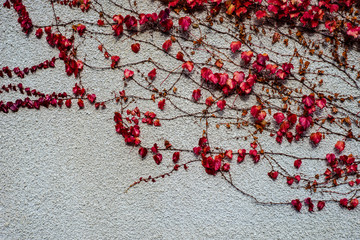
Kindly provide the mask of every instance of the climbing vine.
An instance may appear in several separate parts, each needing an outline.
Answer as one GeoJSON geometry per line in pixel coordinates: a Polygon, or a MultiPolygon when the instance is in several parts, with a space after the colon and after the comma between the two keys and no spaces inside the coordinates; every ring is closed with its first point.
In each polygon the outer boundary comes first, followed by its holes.
{"type": "Polygon", "coordinates": [[[360,50],[360,23],[358,19],[360,4],[353,0],[245,0],[181,0],[143,1],[53,0],[44,2],[53,16],[53,21],[43,25],[31,20],[30,1],[6,0],[3,7],[16,12],[23,37],[38,38],[39,46],[57,49],[57,55],[50,59],[41,59],[32,66],[1,66],[0,77],[12,81],[1,86],[0,96],[17,92],[24,96],[10,101],[0,101],[0,111],[4,114],[14,114],[19,111],[36,111],[44,108],[94,108],[98,111],[107,108],[113,109],[114,132],[131,148],[136,148],[138,161],[148,161],[157,166],[165,164],[171,169],[158,176],[135,176],[126,192],[147,182],[155,182],[178,172],[191,171],[191,167],[202,166],[204,173],[224,180],[240,193],[259,204],[276,204],[291,205],[299,212],[305,205],[310,212],[322,210],[327,203],[335,203],[350,210],[357,208],[360,188],[360,174],[358,168],[360,150],[359,93],[360,66],[357,57],[360,50]],[[44,93],[26,86],[26,76],[53,68],[64,68],[64,81],[74,81],[73,87],[62,92],[44,93]],[[257,192],[246,190],[236,178],[249,168],[256,169],[258,177],[265,179],[264,184],[288,188],[295,195],[290,199],[270,200],[257,192]],[[100,99],[97,92],[87,86],[90,80],[85,76],[87,71],[113,72],[122,86],[100,99]],[[156,142],[148,141],[149,136],[164,128],[167,133],[175,132],[173,123],[186,124],[196,125],[200,132],[190,133],[197,143],[189,148],[180,146],[184,140],[162,134],[156,142]],[[57,13],[58,9],[68,12],[74,18],[64,20],[57,13]],[[309,197],[299,198],[297,192],[304,192],[309,197]]]}

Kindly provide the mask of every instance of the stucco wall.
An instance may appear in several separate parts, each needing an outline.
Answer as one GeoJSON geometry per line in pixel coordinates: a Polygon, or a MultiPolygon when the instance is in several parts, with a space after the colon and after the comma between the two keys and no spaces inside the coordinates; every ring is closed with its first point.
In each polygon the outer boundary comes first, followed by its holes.
{"type": "MultiPolygon", "coordinates": [[[[150,157],[144,160],[139,159],[135,149],[125,145],[122,138],[114,130],[113,114],[120,106],[110,103],[105,110],[98,111],[92,107],[64,109],[53,108],[37,110],[22,110],[17,113],[0,114],[0,239],[330,239],[360,239],[359,210],[348,211],[335,204],[329,204],[321,212],[309,213],[305,210],[298,213],[288,205],[271,206],[258,204],[235,190],[219,176],[215,177],[206,174],[201,164],[191,164],[187,172],[183,170],[155,183],[141,184],[124,193],[128,186],[139,177],[159,174],[172,168],[167,162],[158,168],[150,157]]],[[[0,52],[1,66],[29,66],[56,55],[57,51],[47,46],[44,39],[40,41],[33,36],[25,37],[16,21],[16,11],[0,8],[0,52]]],[[[271,187],[271,179],[261,183],[253,180],[265,165],[260,164],[254,168],[252,163],[246,163],[240,167],[240,177],[245,176],[246,181],[239,185],[262,199],[292,199],[288,187],[271,187]]],[[[152,134],[150,129],[143,134],[154,141],[162,140],[165,133],[183,148],[193,149],[202,130],[197,123],[178,120],[165,124],[165,129],[152,134]]],[[[71,91],[75,80],[66,76],[60,62],[55,69],[40,71],[25,78],[24,85],[46,92],[71,91]]],[[[122,81],[119,72],[84,71],[83,79],[87,88],[96,93],[99,99],[111,97],[111,92],[122,89],[122,81]]],[[[50,5],[48,1],[24,1],[35,23],[39,25],[54,23],[50,5]]],[[[71,19],[76,12],[58,6],[56,12],[62,20],[71,19]]],[[[304,147],[290,149],[300,155],[308,155],[309,148],[304,147]]],[[[88,44],[81,53],[91,52],[96,45],[88,44]]],[[[267,146],[276,151],[280,146],[268,141],[267,146]]],[[[349,148],[359,152],[359,145],[350,143],[349,148]]],[[[325,149],[315,153],[318,157],[327,153],[325,149]]],[[[1,79],[5,83],[15,82],[19,80],[1,79]]],[[[87,20],[97,19],[95,15],[89,14],[87,20]]],[[[311,169],[311,165],[304,164],[304,169],[311,169]]],[[[222,142],[223,136],[219,134],[218,142],[222,142]]],[[[153,54],[144,49],[142,54],[153,54]]],[[[306,197],[306,193],[294,196],[306,197]]],[[[117,46],[121,52],[122,46],[117,46]]]]}

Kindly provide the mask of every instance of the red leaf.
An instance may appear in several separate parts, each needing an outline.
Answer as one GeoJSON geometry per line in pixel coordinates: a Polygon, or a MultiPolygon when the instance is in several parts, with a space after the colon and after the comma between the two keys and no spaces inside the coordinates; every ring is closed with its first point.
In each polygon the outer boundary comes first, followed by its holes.
{"type": "Polygon", "coordinates": [[[111,63],[111,68],[113,68],[117,65],[120,60],[120,57],[118,56],[111,56],[112,64],[111,63]]]}
{"type": "Polygon", "coordinates": [[[287,179],[287,183],[288,185],[292,185],[294,181],[294,178],[288,176],[287,179]]]}
{"type": "Polygon", "coordinates": [[[134,43],[136,44],[132,44],[131,47],[131,48],[134,53],[138,53],[140,49],[140,44],[138,43],[134,43]]]}
{"type": "Polygon", "coordinates": [[[159,153],[153,156],[154,161],[155,159],[156,164],[158,164],[159,165],[162,161],[162,155],[159,153]]]}
{"type": "Polygon", "coordinates": [[[154,80],[154,79],[156,76],[156,69],[155,68],[148,73],[148,77],[152,80],[154,80]]]}
{"type": "Polygon", "coordinates": [[[167,53],[168,49],[172,46],[172,41],[171,40],[167,40],[163,43],[162,47],[167,53]]]}
{"type": "Polygon", "coordinates": [[[192,61],[188,61],[182,64],[182,66],[183,69],[187,69],[190,73],[193,69],[194,67],[194,65],[192,61]]]}
{"type": "Polygon", "coordinates": [[[348,201],[348,199],[344,198],[340,200],[340,205],[344,207],[347,207],[348,201]]]}
{"type": "Polygon", "coordinates": [[[357,206],[359,203],[358,199],[354,198],[356,199],[352,199],[350,202],[349,210],[350,209],[354,209],[356,206],[357,208],[357,206]]]}
{"type": "Polygon", "coordinates": [[[299,211],[301,210],[302,206],[302,204],[299,199],[294,199],[296,200],[292,200],[291,203],[296,210],[299,211]]]}
{"type": "Polygon", "coordinates": [[[225,163],[222,167],[222,171],[227,172],[230,170],[230,164],[229,163],[225,163]]]}
{"type": "Polygon", "coordinates": [[[201,96],[201,90],[200,89],[196,89],[195,91],[194,89],[192,96],[196,103],[200,98],[201,96]]]}
{"type": "Polygon", "coordinates": [[[165,103],[165,99],[161,100],[158,102],[158,105],[159,109],[164,110],[165,103]]]}
{"type": "Polygon", "coordinates": [[[294,161],[294,167],[298,169],[299,169],[302,163],[301,159],[298,159],[294,161]]]}
{"type": "Polygon", "coordinates": [[[80,36],[82,36],[84,33],[86,29],[86,27],[84,25],[80,24],[76,27],[78,28],[76,29],[80,36]]]}
{"type": "Polygon", "coordinates": [[[345,146],[345,142],[343,141],[338,141],[335,145],[335,147],[339,152],[340,153],[344,150],[345,146]]]}
{"type": "Polygon", "coordinates": [[[237,162],[239,163],[243,161],[245,157],[246,153],[246,150],[244,149],[239,149],[238,152],[238,157],[237,162]]]}
{"type": "Polygon", "coordinates": [[[321,211],[325,206],[325,202],[323,201],[319,201],[317,205],[318,210],[321,211]]]}
{"type": "Polygon", "coordinates": [[[176,56],[177,59],[181,61],[184,61],[183,56],[184,58],[184,54],[182,52],[178,52],[176,56]]]}
{"type": "Polygon", "coordinates": [[[285,118],[284,114],[280,112],[276,113],[273,115],[273,116],[277,123],[280,124],[285,118]]]}
{"type": "Polygon", "coordinates": [[[139,152],[140,156],[143,158],[147,155],[147,151],[148,152],[146,148],[140,147],[139,152]]]}
{"type": "Polygon", "coordinates": [[[274,180],[276,180],[278,176],[278,172],[276,171],[272,171],[268,173],[268,176],[274,180]]]}
{"type": "Polygon", "coordinates": [[[316,146],[322,139],[322,134],[319,132],[315,132],[317,133],[313,133],[310,135],[310,139],[316,146]]]}
{"type": "Polygon", "coordinates": [[[71,99],[67,99],[65,102],[66,107],[70,108],[71,106],[71,99]]]}
{"type": "Polygon", "coordinates": [[[154,153],[158,153],[158,147],[156,143],[155,143],[151,149],[152,152],[154,153]]]}
{"type": "Polygon", "coordinates": [[[225,152],[225,156],[229,158],[231,160],[233,158],[233,154],[232,150],[228,150],[225,152]]]}
{"type": "Polygon", "coordinates": [[[178,162],[180,156],[180,152],[174,152],[173,157],[173,162],[176,163],[178,162]]]}
{"type": "Polygon", "coordinates": [[[321,99],[316,100],[316,105],[321,109],[323,109],[326,105],[326,99],[325,98],[321,98],[321,99]]]}
{"type": "Polygon", "coordinates": [[[179,25],[182,27],[183,31],[187,31],[190,25],[191,25],[191,21],[190,17],[186,16],[185,17],[181,17],[179,20],[179,25]]]}
{"type": "Polygon", "coordinates": [[[217,106],[221,109],[219,110],[223,110],[224,109],[226,105],[226,101],[224,100],[220,100],[217,102],[217,106]]]}
{"type": "Polygon", "coordinates": [[[42,28],[38,28],[36,31],[35,36],[36,34],[36,37],[40,39],[42,37],[43,33],[43,32],[42,28]]]}
{"type": "Polygon", "coordinates": [[[94,103],[96,99],[96,95],[94,94],[88,94],[87,97],[90,102],[90,103],[94,103]]]}
{"type": "Polygon", "coordinates": [[[84,108],[84,103],[82,99],[78,99],[78,104],[79,108],[82,108],[80,109],[84,108]]]}
{"type": "Polygon", "coordinates": [[[260,19],[266,16],[267,16],[267,15],[266,11],[259,10],[255,13],[258,20],[259,19],[260,19]]]}
{"type": "Polygon", "coordinates": [[[207,98],[205,102],[205,103],[207,106],[211,106],[214,102],[214,98],[213,100],[212,96],[211,96],[207,98]]]}
{"type": "Polygon", "coordinates": [[[230,45],[231,51],[234,53],[240,49],[242,44],[241,43],[240,41],[235,41],[237,42],[232,42],[230,45]]]}
{"type": "Polygon", "coordinates": [[[133,76],[134,74],[134,72],[128,69],[125,69],[124,72],[125,79],[127,79],[133,76]]]}
{"type": "Polygon", "coordinates": [[[253,58],[253,53],[252,51],[248,51],[246,52],[242,52],[241,56],[242,60],[246,63],[244,64],[248,64],[251,60],[252,56],[253,58]]]}

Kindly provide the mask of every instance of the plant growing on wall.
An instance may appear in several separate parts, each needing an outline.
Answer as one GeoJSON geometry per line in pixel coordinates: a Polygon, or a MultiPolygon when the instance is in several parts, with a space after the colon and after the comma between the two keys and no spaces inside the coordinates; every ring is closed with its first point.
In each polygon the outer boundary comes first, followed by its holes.
{"type": "Polygon", "coordinates": [[[57,49],[57,55],[50,59],[40,59],[34,66],[1,66],[0,77],[13,81],[1,87],[1,95],[19,92],[23,97],[9,101],[0,101],[0,111],[4,114],[14,114],[19,111],[37,111],[46,108],[61,108],[64,112],[69,108],[94,108],[100,111],[107,107],[114,108],[114,129],[129,147],[136,148],[139,160],[151,161],[155,165],[170,164],[171,169],[158,176],[143,176],[130,185],[129,189],[146,182],[155,182],[197,164],[204,169],[203,173],[224,179],[241,194],[260,204],[288,204],[299,212],[305,205],[309,212],[322,210],[327,203],[335,203],[350,210],[358,206],[360,178],[358,167],[360,150],[359,93],[360,66],[356,60],[360,45],[359,3],[354,0],[266,0],[181,0],[145,1],[158,7],[156,11],[147,12],[143,5],[134,1],[123,3],[115,1],[79,0],[47,1],[53,15],[53,22],[43,26],[31,20],[30,2],[18,0],[5,0],[3,7],[16,12],[24,37],[38,38],[39,46],[57,49]],[[247,191],[237,179],[244,168],[257,169],[259,178],[265,178],[265,183],[281,187],[286,186],[294,192],[294,198],[279,201],[267,200],[256,193],[247,191]],[[26,76],[55,67],[64,69],[64,81],[74,81],[73,88],[61,92],[45,93],[26,86],[26,76]],[[163,131],[157,142],[146,141],[146,134],[155,134],[158,128],[171,132],[171,121],[192,121],[202,132],[190,134],[198,143],[190,148],[178,147],[163,131]],[[97,98],[97,92],[87,88],[86,71],[114,72],[124,87],[104,98],[97,98]],[[56,8],[61,8],[73,13],[73,19],[63,21],[56,13],[56,8]],[[299,199],[296,195],[297,191],[305,191],[308,197],[299,199]],[[326,155],[318,156],[318,149],[326,149],[326,155]],[[311,149],[306,155],[295,149],[311,149]],[[271,146],[277,146],[277,153],[271,146]]]}

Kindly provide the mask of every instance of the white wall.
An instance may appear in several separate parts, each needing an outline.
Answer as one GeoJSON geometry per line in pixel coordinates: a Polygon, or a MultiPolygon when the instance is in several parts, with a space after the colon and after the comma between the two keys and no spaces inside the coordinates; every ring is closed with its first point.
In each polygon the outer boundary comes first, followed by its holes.
{"type": "MultiPolygon", "coordinates": [[[[53,108],[37,110],[21,109],[18,113],[0,114],[0,239],[330,239],[360,239],[359,210],[349,211],[341,208],[335,203],[329,203],[321,212],[309,213],[304,209],[299,214],[289,205],[271,206],[258,204],[235,190],[218,175],[214,177],[207,174],[199,163],[190,164],[188,171],[181,170],[171,176],[153,183],[141,184],[124,193],[128,186],[141,176],[156,175],[171,170],[170,158],[166,155],[161,166],[156,166],[151,157],[141,160],[134,148],[125,145],[122,137],[114,131],[113,113],[120,108],[111,102],[105,110],[96,110],[87,104],[84,110],[78,110],[76,105],[70,109],[53,108]]],[[[46,44],[44,39],[38,40],[33,35],[25,37],[16,21],[17,16],[14,10],[0,8],[0,50],[1,67],[31,66],[59,54],[46,44]]],[[[276,185],[266,177],[268,166],[262,162],[255,166],[249,160],[238,168],[240,187],[262,199],[281,201],[307,197],[309,193],[290,190],[285,183],[276,185]],[[256,180],[261,171],[261,181],[256,180]]],[[[142,133],[149,143],[169,139],[183,148],[193,149],[204,125],[191,119],[163,122],[163,128],[154,131],[149,128],[142,133]]],[[[40,71],[21,80],[25,86],[30,86],[44,92],[70,92],[75,82],[74,78],[65,76],[63,64],[58,61],[55,69],[40,71]]],[[[99,99],[109,99],[113,91],[122,90],[122,71],[95,71],[84,69],[82,81],[89,91],[96,93],[99,99]]],[[[24,1],[35,24],[46,25],[53,22],[51,7],[48,1],[24,1]]],[[[65,21],[72,18],[77,13],[89,21],[97,20],[96,14],[82,15],[76,10],[70,12],[68,8],[56,6],[57,14],[65,21]]],[[[90,42],[79,46],[81,57],[86,53],[96,53],[95,57],[87,56],[90,61],[104,63],[94,44],[90,42]]],[[[111,38],[104,41],[122,54],[129,49],[129,41],[122,45],[111,38]]],[[[306,146],[289,148],[298,155],[308,155],[310,149],[306,146]]],[[[282,151],[285,145],[277,145],[272,141],[263,144],[270,149],[282,151]]],[[[230,141],[231,135],[216,134],[219,142],[230,141]]],[[[8,79],[0,79],[3,84],[19,82],[18,78],[8,79]]],[[[351,142],[348,147],[359,154],[359,145],[351,142]]],[[[13,100],[16,95],[2,94],[1,100],[13,100]]],[[[323,156],[329,150],[325,148],[316,152],[315,156],[323,156]]],[[[168,109],[159,115],[167,116],[171,113],[171,105],[165,105],[168,109]]],[[[144,48],[142,54],[158,58],[163,56],[154,56],[144,48]]],[[[304,162],[304,171],[312,168],[311,163],[304,162]]],[[[156,111],[157,106],[139,105],[156,111]]],[[[127,58],[122,56],[121,61],[139,60],[127,58]]],[[[193,154],[183,156],[190,160],[193,154]]],[[[152,68],[145,66],[144,72],[152,68]]]]}

